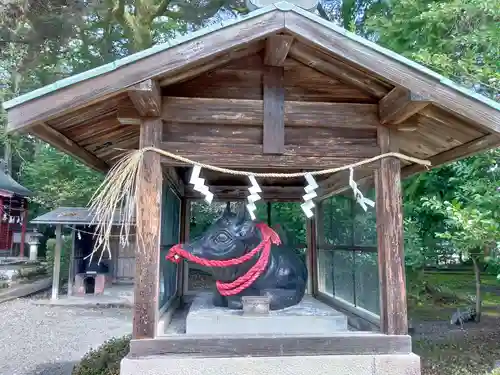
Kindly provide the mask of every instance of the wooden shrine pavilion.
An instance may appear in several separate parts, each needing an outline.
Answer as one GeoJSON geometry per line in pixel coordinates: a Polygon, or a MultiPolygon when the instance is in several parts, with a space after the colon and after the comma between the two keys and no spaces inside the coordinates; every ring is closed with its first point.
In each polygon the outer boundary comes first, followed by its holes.
{"type": "Polygon", "coordinates": [[[28,209],[28,202],[27,197],[31,195],[30,191],[21,185],[5,172],[0,170],[0,255],[7,256],[17,255],[14,251],[14,233],[20,233],[20,237],[17,242],[19,243],[19,257],[25,257],[24,253],[26,238],[26,233],[28,209]]]}
{"type": "MultiPolygon", "coordinates": [[[[39,89],[4,103],[8,116],[8,131],[26,132],[45,141],[99,171],[107,172],[123,150],[153,146],[202,163],[256,172],[274,171],[296,172],[338,167],[392,151],[431,161],[435,167],[500,145],[500,104],[458,86],[438,74],[339,27],[295,5],[281,1],[252,12],[245,17],[212,26],[39,89]]],[[[375,222],[377,239],[370,249],[378,261],[379,311],[368,311],[328,290],[318,255],[323,250],[338,251],[334,241],[325,241],[323,222],[335,214],[322,208],[326,199],[348,188],[348,174],[338,173],[317,179],[319,186],[315,216],[307,222],[307,247],[312,296],[362,321],[367,321],[380,333],[357,335],[352,332],[329,334],[319,337],[237,337],[187,337],[181,334],[164,336],[164,331],[184,295],[185,265],[163,264],[167,247],[189,238],[189,205],[201,196],[189,185],[190,166],[149,151],[145,156],[140,186],[136,226],[145,241],[137,241],[133,335],[129,360],[122,364],[122,374],[147,373],[169,368],[169,374],[256,373],[244,368],[248,360],[267,373],[301,374],[314,371],[325,375],[327,366],[335,366],[340,374],[382,374],[419,373],[419,365],[411,354],[411,339],[408,335],[400,180],[426,168],[392,157],[355,169],[355,180],[376,188],[375,222]]],[[[249,192],[247,179],[203,170],[203,177],[218,201],[243,200],[249,192]]],[[[269,179],[259,180],[266,201],[302,201],[305,179],[269,179]]],[[[364,247],[352,245],[341,251],[363,252],[364,247]]]]}

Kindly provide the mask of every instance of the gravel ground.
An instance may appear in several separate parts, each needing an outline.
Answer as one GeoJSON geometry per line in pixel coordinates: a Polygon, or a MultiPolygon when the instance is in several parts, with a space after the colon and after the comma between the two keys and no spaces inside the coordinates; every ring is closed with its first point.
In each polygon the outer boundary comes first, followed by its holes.
{"type": "Polygon", "coordinates": [[[96,309],[65,307],[35,306],[30,303],[30,299],[17,299],[0,305],[0,375],[70,375],[73,365],[91,348],[96,348],[109,338],[121,336],[131,333],[132,327],[132,314],[130,309],[110,308],[100,308],[96,309]]]}

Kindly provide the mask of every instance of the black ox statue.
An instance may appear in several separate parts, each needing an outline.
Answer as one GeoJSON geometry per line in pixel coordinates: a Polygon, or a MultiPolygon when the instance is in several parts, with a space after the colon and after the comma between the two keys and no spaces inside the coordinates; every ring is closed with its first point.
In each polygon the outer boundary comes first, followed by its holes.
{"type": "Polygon", "coordinates": [[[214,293],[213,302],[215,306],[242,309],[241,296],[268,296],[270,300],[270,310],[278,310],[298,304],[304,296],[308,275],[306,266],[295,251],[283,245],[278,245],[279,240],[272,244],[268,237],[278,238],[276,233],[265,224],[252,222],[244,206],[236,213],[231,212],[229,203],[222,216],[199,238],[190,243],[174,246],[166,258],[178,263],[183,258],[210,267],[214,278],[217,282],[217,287],[214,293]],[[224,287],[232,288],[232,292],[227,292],[224,287]],[[241,263],[234,265],[235,259],[241,263]]]}

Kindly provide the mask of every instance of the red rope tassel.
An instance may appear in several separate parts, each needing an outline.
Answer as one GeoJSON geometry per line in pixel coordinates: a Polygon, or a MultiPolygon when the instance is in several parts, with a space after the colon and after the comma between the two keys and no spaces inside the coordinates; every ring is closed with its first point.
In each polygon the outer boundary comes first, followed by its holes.
{"type": "Polygon", "coordinates": [[[257,223],[256,226],[260,231],[262,236],[262,242],[249,252],[242,256],[237,258],[222,261],[218,260],[208,260],[193,255],[183,249],[180,244],[173,246],[165,258],[175,263],[179,263],[183,257],[192,262],[209,267],[228,267],[238,265],[246,262],[253,258],[262,249],[260,257],[254,265],[242,276],[230,283],[224,283],[216,280],[216,285],[218,290],[221,295],[226,296],[236,295],[250,286],[264,271],[268,265],[271,248],[271,244],[282,244],[278,234],[265,223],[257,223]]]}

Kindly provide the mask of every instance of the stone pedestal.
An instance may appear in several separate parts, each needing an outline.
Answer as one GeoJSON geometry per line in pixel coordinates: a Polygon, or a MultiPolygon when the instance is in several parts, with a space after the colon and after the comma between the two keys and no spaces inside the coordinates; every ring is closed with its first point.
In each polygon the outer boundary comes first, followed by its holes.
{"type": "Polygon", "coordinates": [[[300,304],[282,310],[270,311],[268,315],[244,315],[241,311],[213,306],[211,293],[200,293],[193,301],[186,319],[186,335],[212,335],[251,334],[292,334],[296,335],[305,334],[313,335],[344,331],[348,331],[347,317],[329,306],[307,295],[303,299],[300,304]]]}
{"type": "Polygon", "coordinates": [[[38,242],[36,243],[29,243],[29,260],[31,261],[35,261],[37,260],[38,248],[38,242]]]}
{"type": "Polygon", "coordinates": [[[327,375],[421,375],[420,358],[414,354],[393,354],[389,355],[330,355],[306,356],[256,357],[217,358],[162,356],[151,356],[139,358],[126,358],[121,361],[120,375],[134,375],[138,374],[161,375],[249,375],[261,374],[286,375],[302,375],[306,374],[327,375]]]}

